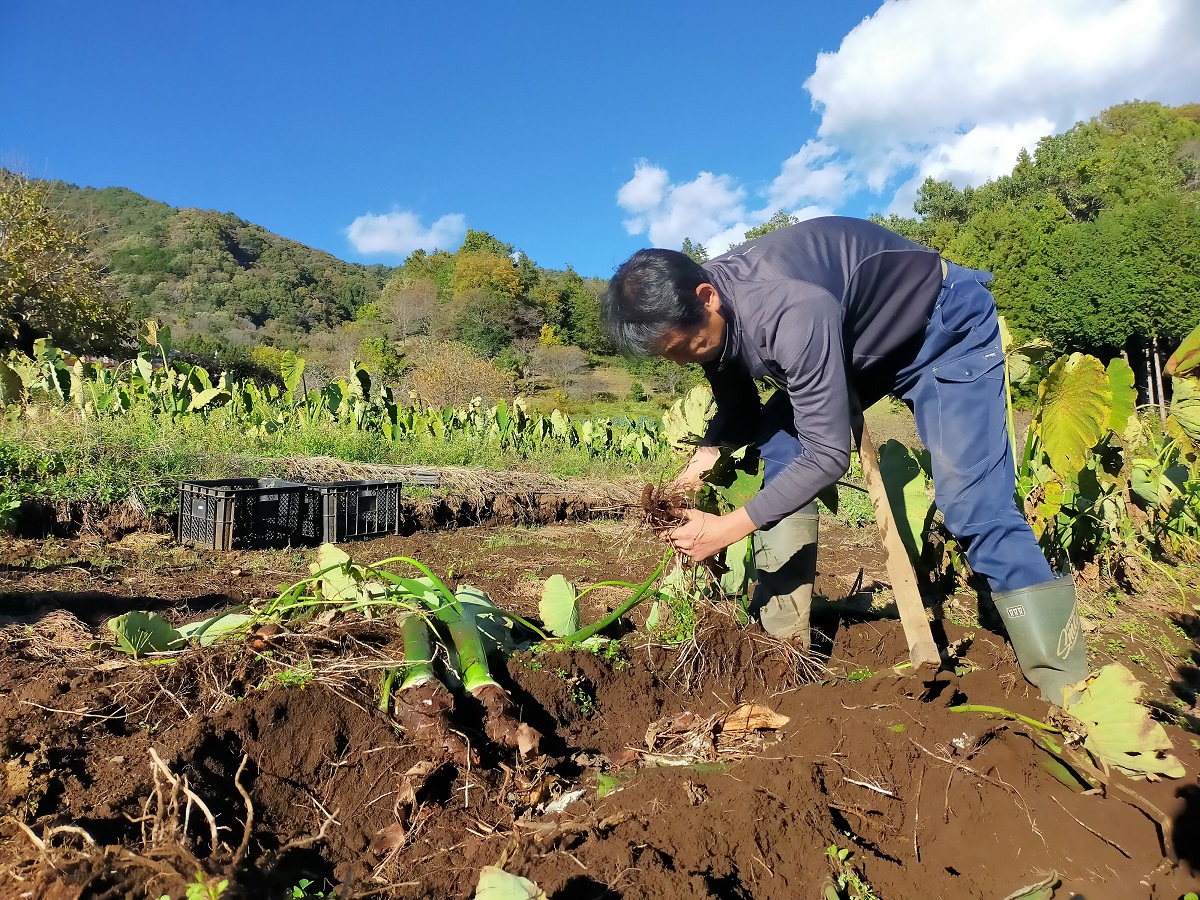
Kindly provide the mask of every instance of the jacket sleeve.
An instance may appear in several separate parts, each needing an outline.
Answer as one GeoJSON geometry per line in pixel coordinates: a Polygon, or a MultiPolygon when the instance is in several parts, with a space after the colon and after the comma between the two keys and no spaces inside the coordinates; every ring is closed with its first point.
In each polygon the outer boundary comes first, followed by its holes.
{"type": "Polygon", "coordinates": [[[702,367],[712,389],[717,408],[700,443],[701,447],[724,446],[740,447],[752,441],[757,417],[761,404],[757,387],[752,379],[737,363],[720,370],[715,362],[702,367]]]}
{"type": "Polygon", "coordinates": [[[766,336],[775,362],[783,371],[801,452],[744,506],[756,528],[769,527],[812,501],[820,491],[836,481],[849,465],[851,431],[841,309],[837,299],[827,292],[808,284],[784,281],[773,284],[773,290],[787,292],[786,296],[773,298],[782,310],[774,322],[775,334],[766,336]]]}

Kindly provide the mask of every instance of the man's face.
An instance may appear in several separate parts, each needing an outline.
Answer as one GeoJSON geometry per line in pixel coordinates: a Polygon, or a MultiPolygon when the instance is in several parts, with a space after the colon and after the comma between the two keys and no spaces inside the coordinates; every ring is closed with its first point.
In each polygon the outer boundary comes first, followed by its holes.
{"type": "Polygon", "coordinates": [[[724,338],[725,321],[720,312],[720,300],[715,288],[710,284],[700,284],[697,289],[697,296],[704,309],[705,320],[693,330],[672,330],[668,332],[656,354],[682,366],[693,363],[701,364],[713,361],[720,356],[724,338]]]}

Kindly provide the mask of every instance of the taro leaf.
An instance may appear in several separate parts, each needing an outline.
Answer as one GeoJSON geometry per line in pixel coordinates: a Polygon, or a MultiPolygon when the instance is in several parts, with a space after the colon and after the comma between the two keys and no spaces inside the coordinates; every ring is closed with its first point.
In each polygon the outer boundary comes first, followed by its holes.
{"type": "Polygon", "coordinates": [[[117,649],[136,658],[146,653],[167,651],[176,648],[184,639],[181,635],[168,621],[158,614],[141,610],[136,610],[108,620],[107,627],[117,638],[117,649]]]}
{"type": "Polygon", "coordinates": [[[489,653],[497,652],[510,656],[516,649],[508,619],[501,614],[484,591],[467,584],[460,584],[455,592],[456,599],[473,615],[485,647],[485,651],[489,653]]]}
{"type": "Polygon", "coordinates": [[[580,611],[575,587],[560,574],[555,574],[546,580],[539,606],[539,613],[548,631],[557,637],[566,637],[578,631],[580,627],[580,611]]]}
{"type": "Polygon", "coordinates": [[[1112,406],[1108,422],[1108,428],[1123,438],[1132,423],[1136,423],[1136,405],[1137,395],[1134,372],[1128,364],[1121,357],[1113,357],[1107,368],[1107,375],[1112,397],[1112,406]]]}
{"type": "Polygon", "coordinates": [[[201,646],[208,646],[220,639],[243,631],[247,625],[256,620],[254,615],[235,613],[223,613],[204,620],[183,625],[176,630],[184,640],[196,639],[201,646]]]}
{"type": "Polygon", "coordinates": [[[837,515],[839,501],[838,486],[835,482],[834,484],[829,485],[817,494],[817,499],[829,510],[831,514],[837,515]]]}
{"type": "Polygon", "coordinates": [[[921,555],[927,523],[932,510],[927,489],[927,477],[918,455],[898,441],[888,440],[878,448],[879,468],[890,506],[897,522],[900,536],[911,559],[915,564],[921,555]]]}
{"type": "Polygon", "coordinates": [[[1189,439],[1194,442],[1200,441],[1200,377],[1183,377],[1176,375],[1172,380],[1172,398],[1170,406],[1171,414],[1189,439]]]}
{"type": "Polygon", "coordinates": [[[191,400],[188,407],[188,411],[195,411],[200,410],[219,399],[229,399],[230,395],[228,391],[219,387],[211,387],[194,395],[191,400]]]}
{"type": "Polygon", "coordinates": [[[1189,473],[1186,467],[1174,461],[1163,466],[1158,459],[1137,458],[1132,461],[1131,468],[1130,487],[1137,496],[1149,505],[1165,511],[1170,509],[1175,500],[1183,496],[1189,473]]]}
{"type": "Polygon", "coordinates": [[[712,467],[704,476],[704,481],[715,488],[724,504],[733,509],[742,506],[747,502],[760,490],[762,485],[762,464],[757,452],[752,452],[748,445],[737,449],[720,448],[717,460],[712,467]]]}
{"type": "Polygon", "coordinates": [[[25,386],[20,374],[4,361],[0,359],[0,407],[21,403],[25,396],[25,386]]]}
{"type": "Polygon", "coordinates": [[[362,598],[361,582],[353,573],[349,555],[331,543],[324,543],[317,549],[316,562],[310,565],[310,569],[314,574],[327,570],[321,576],[321,598],[327,601],[353,601],[362,598]]]}
{"type": "Polygon", "coordinates": [[[289,394],[294,393],[301,385],[306,361],[290,350],[285,352],[280,363],[281,375],[285,388],[289,394]]]}
{"type": "Polygon", "coordinates": [[[730,545],[725,551],[725,564],[728,570],[720,578],[720,586],[722,591],[726,596],[735,597],[744,593],[753,577],[752,573],[752,539],[748,536],[730,545]]]}
{"type": "Polygon", "coordinates": [[[1093,449],[1105,433],[1112,413],[1112,391],[1105,369],[1098,359],[1078,352],[1055,361],[1039,388],[1040,413],[1034,424],[1043,448],[1056,472],[1068,478],[1082,469],[1093,449]]]}
{"type": "Polygon", "coordinates": [[[710,386],[704,382],[691,389],[684,398],[678,400],[663,416],[663,435],[672,446],[678,448],[693,446],[703,437],[707,429],[708,421],[715,412],[716,407],[710,386]]]}
{"type": "Polygon", "coordinates": [[[1052,873],[1041,881],[1023,887],[1006,896],[1003,900],[1052,900],[1056,889],[1062,881],[1056,873],[1052,873]]]}
{"type": "Polygon", "coordinates": [[[1082,744],[1089,753],[1132,778],[1151,778],[1159,775],[1181,779],[1186,774],[1183,765],[1171,753],[1172,745],[1162,725],[1152,720],[1147,709],[1138,702],[1142,686],[1124,666],[1114,663],[1103,667],[1085,686],[1079,699],[1066,705],[1066,712],[1083,723],[1087,735],[1082,744]]]}
{"type": "Polygon", "coordinates": [[[1163,370],[1163,374],[1170,376],[1187,376],[1200,369],[1200,325],[1199,324],[1183,341],[1170,357],[1163,370]]]}
{"type": "Polygon", "coordinates": [[[547,895],[533,882],[521,877],[510,874],[495,866],[484,866],[480,872],[480,876],[474,900],[547,900],[547,895]]]}

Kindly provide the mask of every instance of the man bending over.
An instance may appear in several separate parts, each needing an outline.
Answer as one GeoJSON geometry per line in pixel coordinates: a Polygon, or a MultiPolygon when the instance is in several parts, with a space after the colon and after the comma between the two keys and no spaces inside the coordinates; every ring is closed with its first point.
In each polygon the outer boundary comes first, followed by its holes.
{"type": "Polygon", "coordinates": [[[701,265],[681,253],[662,249],[639,250],[617,270],[602,301],[602,317],[613,344],[626,353],[663,356],[681,365],[700,363],[713,390],[717,411],[700,446],[677,483],[692,488],[716,460],[718,446],[756,445],[764,462],[764,487],[746,506],[721,516],[693,510],[669,538],[676,548],[698,562],[751,534],[759,577],[751,609],[768,632],[810,644],[809,616],[816,557],[818,493],[839,479],[849,466],[852,402],[864,408],[891,392],[912,408],[920,437],[930,452],[936,500],[949,530],[961,541],[973,571],[986,579],[1026,677],[1052,702],[1062,703],[1062,687],[1087,677],[1087,663],[1071,577],[1055,578],[1016,502],[1013,458],[1006,425],[1003,356],[995,302],[985,286],[991,274],[962,268],[880,226],[852,218],[824,217],[779,229],[701,265]],[[763,405],[754,380],[763,378],[778,388],[763,405]]]}

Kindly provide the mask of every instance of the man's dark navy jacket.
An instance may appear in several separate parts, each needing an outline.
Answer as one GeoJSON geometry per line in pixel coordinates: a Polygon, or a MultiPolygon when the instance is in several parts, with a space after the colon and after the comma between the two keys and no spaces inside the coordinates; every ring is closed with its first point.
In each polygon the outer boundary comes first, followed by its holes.
{"type": "Polygon", "coordinates": [[[719,409],[703,442],[707,445],[748,443],[755,432],[760,403],[753,379],[769,377],[787,390],[802,452],[745,506],[756,527],[768,527],[802,507],[847,470],[851,438],[848,384],[852,384],[865,408],[893,389],[896,374],[916,357],[943,281],[939,254],[870,222],[846,217],[822,217],[774,231],[704,264],[719,295],[727,325],[720,359],[704,366],[719,409]]]}

